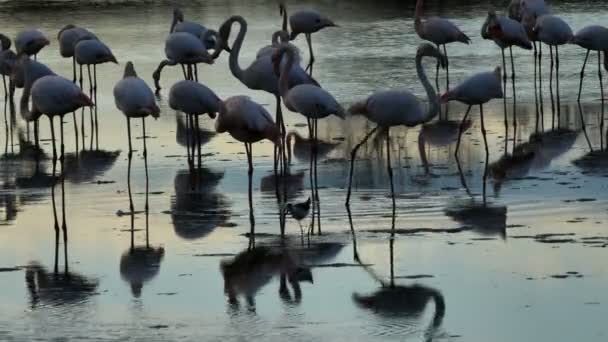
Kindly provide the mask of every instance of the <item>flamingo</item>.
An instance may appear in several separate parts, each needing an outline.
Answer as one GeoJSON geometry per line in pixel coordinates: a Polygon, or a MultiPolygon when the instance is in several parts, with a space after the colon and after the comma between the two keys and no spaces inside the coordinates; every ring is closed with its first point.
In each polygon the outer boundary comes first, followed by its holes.
{"type": "MultiPolygon", "coordinates": [[[[501,48],[502,60],[502,67],[505,71],[503,75],[503,92],[506,92],[506,85],[507,81],[506,70],[505,49],[509,48],[511,64],[511,78],[514,101],[514,108],[516,95],[515,86],[515,70],[512,49],[514,45],[527,50],[532,50],[532,45],[525,29],[521,23],[506,16],[497,16],[494,11],[489,11],[486,20],[483,25],[481,34],[483,39],[491,39],[501,48]]],[[[507,127],[506,97],[502,97],[505,99],[504,104],[504,117],[505,127],[507,127]]],[[[515,111],[513,112],[513,124],[515,128],[517,124],[515,111]]]]}
{"type": "Polygon", "coordinates": [[[174,8],[173,14],[173,18],[170,30],[170,33],[181,32],[186,32],[191,34],[198,38],[201,38],[201,40],[207,49],[213,49],[216,43],[212,36],[205,36],[205,32],[209,30],[204,26],[195,22],[185,20],[183,12],[178,8],[174,8]]]}
{"type": "MultiPolygon", "coordinates": [[[[98,39],[80,40],[75,46],[74,55],[76,62],[80,67],[80,86],[83,90],[83,72],[82,67],[86,64],[89,83],[89,95],[93,101],[97,104],[97,76],[96,69],[97,65],[109,62],[118,64],[117,60],[108,46],[98,39]],[[93,67],[93,72],[91,75],[91,64],[93,67]]],[[[90,144],[92,150],[93,140],[93,133],[95,136],[95,143],[96,149],[99,149],[98,138],[98,117],[97,112],[98,106],[96,105],[94,110],[90,114],[90,125],[91,135],[90,144]]],[[[83,148],[85,147],[84,138],[84,112],[82,112],[82,130],[83,148]]]]}
{"type": "MultiPolygon", "coordinates": [[[[28,137],[29,139],[29,122],[34,121],[34,139],[37,147],[39,146],[38,133],[38,119],[28,120],[27,121],[26,116],[29,111],[28,107],[32,88],[34,83],[40,78],[49,75],[56,75],[53,71],[45,65],[39,62],[30,59],[30,57],[24,54],[19,54],[13,68],[11,79],[16,88],[23,88],[22,95],[20,101],[20,113],[27,123],[28,137]]],[[[15,90],[11,88],[13,92],[15,90]]]]}
{"type": "MultiPolygon", "coordinates": [[[[318,222],[320,225],[320,206],[318,192],[317,166],[316,145],[318,129],[318,119],[327,117],[332,114],[344,119],[344,110],[332,95],[320,87],[310,84],[299,84],[289,89],[289,72],[294,64],[295,57],[297,52],[288,46],[284,46],[273,53],[272,58],[275,74],[280,74],[279,82],[279,91],[286,107],[290,110],[301,114],[307,117],[309,132],[309,139],[313,141],[311,148],[311,166],[310,171],[311,175],[311,188],[313,191],[313,215],[316,204],[318,222]],[[283,55],[286,55],[286,61],[281,67],[283,55]],[[313,167],[314,169],[314,177],[312,177],[313,167]],[[280,73],[278,71],[280,67],[280,73]]],[[[318,226],[318,232],[320,233],[320,226],[318,226]]]]}
{"type": "MultiPolygon", "coordinates": [[[[312,70],[315,59],[312,46],[312,33],[315,33],[327,27],[339,27],[331,19],[315,10],[307,9],[309,10],[299,10],[289,16],[289,25],[291,29],[290,39],[293,40],[301,33],[305,35],[309,51],[310,60],[305,70],[306,71],[310,70],[310,74],[312,75],[312,70]]],[[[286,6],[283,1],[279,4],[280,8],[280,12],[283,17],[283,31],[287,31],[287,18],[288,16],[286,6]]]]}
{"type": "Polygon", "coordinates": [[[63,123],[62,119],[65,114],[85,106],[93,106],[91,99],[86,95],[72,82],[60,76],[54,75],[46,75],[36,80],[31,88],[32,109],[23,115],[27,121],[34,121],[44,114],[49,117],[52,138],[53,152],[53,160],[57,160],[53,119],[57,116],[60,118],[61,152],[61,162],[63,165],[64,154],[63,131],[63,123]]]}
{"type": "Polygon", "coordinates": [[[60,53],[63,58],[72,58],[73,76],[73,82],[76,82],[76,60],[74,54],[76,45],[79,41],[84,40],[90,40],[88,39],[96,40],[98,39],[96,35],[88,30],[84,28],[76,26],[72,24],[68,24],[61,29],[58,33],[57,38],[59,42],[60,53]]]}
{"type": "MultiPolygon", "coordinates": [[[[270,54],[264,55],[254,61],[244,70],[239,63],[239,55],[247,30],[247,21],[241,16],[232,16],[223,23],[219,30],[220,42],[225,45],[223,47],[230,50],[229,65],[232,74],[246,86],[251,89],[265,91],[274,95],[276,100],[276,121],[281,130],[281,143],[277,148],[283,149],[285,136],[286,132],[283,120],[281,106],[281,99],[278,84],[278,78],[273,69],[273,65],[270,54]],[[236,22],[239,24],[240,28],[237,36],[231,48],[228,48],[228,41],[231,31],[232,25],[236,22]]],[[[294,65],[289,71],[289,88],[299,84],[312,84],[317,85],[319,84],[298,65],[294,65]]],[[[277,151],[275,149],[275,166],[276,164],[276,155],[277,151]]],[[[284,155],[280,161],[284,163],[284,155]]]]}
{"type": "MultiPolygon", "coordinates": [[[[147,164],[147,152],[146,139],[145,118],[151,115],[155,118],[159,118],[160,110],[156,104],[153,92],[143,80],[138,77],[132,62],[128,61],[125,66],[123,77],[115,86],[113,91],[116,107],[125,115],[127,122],[128,141],[129,147],[128,159],[129,163],[128,172],[128,186],[130,190],[130,168],[133,150],[131,142],[131,131],[130,122],[131,118],[142,118],[142,123],[143,154],[146,180],[146,194],[148,194],[149,184],[149,180],[147,164]]],[[[146,195],[145,209],[146,218],[149,211],[148,196],[146,195]]],[[[134,211],[132,199],[130,195],[130,208],[132,216],[134,211]]]]}
{"type": "MultiPolygon", "coordinates": [[[[422,19],[423,11],[423,0],[417,0],[415,11],[415,31],[421,39],[429,41],[436,45],[438,50],[443,45],[443,54],[446,59],[446,92],[449,88],[449,62],[446,48],[446,44],[457,42],[468,44],[471,42],[470,38],[465,34],[454,24],[450,21],[446,19],[438,17],[430,17],[423,21],[422,19]]],[[[435,81],[438,92],[439,90],[439,79],[438,79],[440,63],[438,62],[436,66],[436,72],[435,81]]]]}
{"type": "Polygon", "coordinates": [[[345,206],[349,207],[355,158],[358,150],[369,138],[375,132],[381,127],[385,132],[387,148],[387,168],[390,181],[393,208],[395,208],[395,199],[390,154],[390,127],[402,125],[412,127],[426,123],[436,117],[440,110],[439,99],[424,70],[422,64],[423,57],[432,57],[437,59],[441,65],[445,66],[446,58],[439,50],[430,44],[424,43],[418,47],[416,55],[416,68],[419,79],[425,89],[429,103],[429,108],[425,108],[420,100],[410,92],[403,90],[395,90],[379,91],[373,94],[364,101],[358,102],[351,106],[348,111],[353,114],[361,114],[378,125],[368,133],[361,142],[354,147],[351,153],[349,184],[345,206]]]}
{"type": "Polygon", "coordinates": [[[282,45],[287,45],[291,47],[296,52],[294,58],[294,63],[299,65],[301,61],[299,49],[294,45],[289,42],[289,32],[282,30],[278,30],[273,33],[271,40],[271,45],[263,46],[265,47],[260,48],[256,54],[256,60],[263,56],[273,53],[276,49],[282,45]]]}
{"type": "Polygon", "coordinates": [[[219,111],[215,124],[215,128],[218,133],[228,132],[233,138],[240,142],[244,143],[248,162],[248,195],[250,211],[251,239],[253,237],[255,222],[253,214],[252,191],[253,158],[252,151],[253,143],[266,139],[270,140],[275,144],[279,143],[280,135],[280,130],[264,107],[253,101],[248,96],[234,96],[220,102],[219,111]]]}
{"type": "Polygon", "coordinates": [[[199,38],[187,32],[179,32],[171,33],[167,38],[165,42],[165,52],[167,59],[161,61],[159,65],[153,74],[157,94],[161,91],[160,83],[161,73],[163,68],[168,65],[174,66],[180,63],[185,79],[198,80],[197,63],[213,64],[215,60],[222,51],[216,47],[212,56],[208,53],[207,48],[203,42],[205,40],[212,36],[217,36],[217,32],[211,30],[207,30],[199,38]],[[194,75],[191,68],[194,64],[194,75]],[[185,64],[188,68],[188,72],[184,66],[185,64]]]}
{"type": "Polygon", "coordinates": [[[546,5],[544,0],[511,0],[507,10],[510,18],[517,21],[522,21],[525,15],[525,12],[529,12],[537,17],[548,13],[548,9],[546,5]]]}
{"type": "MultiPolygon", "coordinates": [[[[579,90],[577,100],[580,103],[585,68],[591,51],[597,51],[598,61],[597,60],[598,70],[598,77],[600,85],[601,102],[602,106],[600,125],[600,132],[603,132],[604,128],[604,97],[602,76],[601,67],[601,53],[604,52],[604,68],[608,69],[608,28],[597,25],[591,25],[579,30],[573,37],[571,43],[575,44],[587,50],[586,55],[580,74],[579,90]]],[[[601,147],[603,150],[603,134],[600,134],[601,142],[601,147]]]]}
{"type": "Polygon", "coordinates": [[[37,53],[50,43],[46,37],[41,31],[37,30],[25,30],[18,33],[15,39],[15,45],[17,54],[23,53],[29,56],[33,56],[36,58],[37,53]]]}
{"type": "MultiPolygon", "coordinates": [[[[191,132],[197,133],[193,139],[196,143],[198,154],[198,167],[201,168],[201,138],[199,122],[199,116],[206,113],[211,119],[215,118],[218,111],[221,100],[211,89],[197,82],[190,80],[183,80],[173,85],[169,94],[169,105],[172,109],[183,112],[188,116],[187,123],[191,128],[191,132]]],[[[194,160],[194,145],[192,148],[192,160],[194,160]]]]}
{"type": "MultiPolygon", "coordinates": [[[[540,42],[549,45],[550,49],[551,66],[550,77],[550,88],[552,91],[552,80],[554,60],[553,55],[553,47],[555,47],[555,66],[557,93],[557,107],[558,127],[560,127],[561,119],[561,106],[559,92],[559,56],[558,47],[571,42],[573,35],[571,28],[564,20],[556,16],[546,14],[537,18],[536,23],[533,29],[534,34],[540,42]]],[[[552,125],[554,126],[554,122],[555,110],[553,109],[553,121],[552,125]]],[[[551,96],[552,106],[553,107],[553,96],[551,96]]]]}
{"type": "MultiPolygon", "coordinates": [[[[6,107],[9,102],[9,96],[11,93],[12,84],[10,78],[12,70],[17,58],[15,52],[10,49],[12,44],[11,39],[0,33],[0,74],[2,75],[5,97],[5,121],[7,142],[5,152],[6,154],[8,150],[9,135],[10,137],[11,152],[13,148],[13,116],[10,114],[10,124],[8,121],[6,115],[6,107]],[[9,82],[7,85],[6,77],[9,76],[9,82]]],[[[11,105],[12,103],[12,96],[11,98],[11,105]]]]}

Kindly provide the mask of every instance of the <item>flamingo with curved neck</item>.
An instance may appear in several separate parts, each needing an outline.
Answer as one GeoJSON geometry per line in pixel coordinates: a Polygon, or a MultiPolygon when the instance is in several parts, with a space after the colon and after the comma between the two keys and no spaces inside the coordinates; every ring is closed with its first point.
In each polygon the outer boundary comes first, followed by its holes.
{"type": "Polygon", "coordinates": [[[379,128],[386,134],[387,152],[387,168],[390,181],[393,204],[395,206],[394,189],[390,156],[390,137],[389,133],[391,127],[403,125],[409,127],[413,127],[430,121],[437,116],[440,110],[439,99],[435,90],[429,81],[422,65],[422,58],[427,56],[436,58],[441,66],[445,66],[446,58],[439,50],[430,44],[424,43],[419,46],[416,55],[416,68],[418,77],[426,92],[429,104],[427,108],[420,100],[409,91],[399,90],[380,91],[373,94],[365,100],[354,104],[349,109],[350,113],[363,115],[369,120],[378,125],[366,135],[362,141],[355,146],[351,153],[351,160],[349,182],[346,205],[349,205],[354,167],[354,161],[358,150],[379,128]]]}

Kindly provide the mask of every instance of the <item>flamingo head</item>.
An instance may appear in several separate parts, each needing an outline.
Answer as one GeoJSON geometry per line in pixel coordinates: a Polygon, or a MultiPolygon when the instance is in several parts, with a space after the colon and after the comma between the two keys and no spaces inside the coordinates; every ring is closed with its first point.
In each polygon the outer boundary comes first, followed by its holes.
{"type": "Polygon", "coordinates": [[[184,20],[184,15],[182,11],[178,8],[174,8],[173,13],[173,17],[174,21],[179,22],[185,21],[184,20]]]}
{"type": "Polygon", "coordinates": [[[93,102],[87,95],[82,92],[79,92],[76,101],[79,107],[94,107],[94,103],[93,102]]]}
{"type": "Polygon", "coordinates": [[[132,77],[137,77],[137,74],[134,68],[134,66],[132,62],[130,61],[128,61],[125,66],[123,77],[123,78],[132,77]]]}
{"type": "Polygon", "coordinates": [[[59,40],[61,36],[61,34],[65,31],[77,27],[73,24],[68,24],[61,29],[60,30],[57,35],[57,39],[59,40]]]}
{"type": "Polygon", "coordinates": [[[0,34],[0,42],[1,50],[4,51],[10,49],[11,45],[11,39],[6,36],[2,34],[0,34]]]}
{"type": "Polygon", "coordinates": [[[279,4],[279,12],[281,16],[286,14],[286,7],[284,1],[280,1],[279,4]]]}
{"type": "Polygon", "coordinates": [[[418,58],[426,56],[431,57],[435,57],[439,62],[442,68],[444,68],[447,64],[447,58],[434,46],[428,43],[424,43],[420,45],[419,46],[417,50],[417,56],[418,58]]]}
{"type": "Polygon", "coordinates": [[[229,38],[231,31],[232,25],[232,21],[228,20],[222,24],[219,29],[218,32],[217,40],[216,41],[219,47],[229,52],[232,50],[229,46],[229,38]]]}
{"type": "Polygon", "coordinates": [[[283,45],[278,49],[276,49],[273,53],[271,57],[273,68],[274,73],[278,78],[280,75],[281,62],[283,58],[283,55],[287,54],[291,59],[292,61],[295,54],[295,52],[291,46],[287,45],[283,45]]]}

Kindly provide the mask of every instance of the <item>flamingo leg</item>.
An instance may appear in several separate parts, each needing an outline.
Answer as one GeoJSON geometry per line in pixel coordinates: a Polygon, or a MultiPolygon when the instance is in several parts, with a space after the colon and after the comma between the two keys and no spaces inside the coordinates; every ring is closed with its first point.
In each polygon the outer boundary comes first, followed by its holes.
{"type": "MultiPolygon", "coordinates": [[[[85,109],[83,106],[81,109],[81,130],[82,146],[84,151],[86,149],[85,138],[85,126],[84,113],[85,109]]],[[[83,65],[79,63],[79,83],[80,89],[84,92],[83,71],[83,65]]]]}
{"type": "Polygon", "coordinates": [[[4,112],[5,132],[6,140],[4,154],[8,154],[9,138],[9,125],[7,113],[8,99],[8,91],[6,83],[6,79],[5,75],[2,75],[3,82],[5,95],[4,108],[4,112]]]}
{"type": "Polygon", "coordinates": [[[516,104],[517,102],[516,97],[515,78],[516,78],[515,74],[514,59],[513,60],[512,46],[510,46],[509,49],[511,65],[511,77],[512,85],[513,107],[513,114],[512,112],[513,117],[512,118],[514,130],[513,135],[513,148],[515,147],[517,136],[516,138],[517,125],[516,104]]]}
{"type": "Polygon", "coordinates": [[[53,171],[52,169],[53,183],[51,189],[52,201],[52,205],[54,217],[54,228],[57,242],[59,240],[59,225],[58,221],[56,204],[55,197],[56,173],[56,164],[57,160],[55,140],[55,133],[54,128],[53,117],[49,116],[50,127],[51,131],[51,136],[53,151],[53,171]]]}
{"type": "Polygon", "coordinates": [[[194,64],[194,79],[197,83],[198,81],[198,68],[197,64],[194,64]]]}
{"type": "Polygon", "coordinates": [[[312,46],[312,38],[310,33],[305,34],[306,38],[309,49],[310,60],[307,67],[306,67],[305,71],[311,71],[308,73],[312,76],[313,69],[313,65],[315,61],[315,59],[312,46]]]}
{"type": "Polygon", "coordinates": [[[354,171],[354,163],[358,149],[370,138],[372,134],[376,132],[380,127],[381,126],[377,126],[369,132],[367,134],[353,149],[351,153],[351,157],[350,168],[348,188],[347,196],[345,204],[348,208],[349,204],[351,195],[352,182],[354,171]]]}
{"type": "Polygon", "coordinates": [[[36,120],[33,122],[34,136],[34,141],[36,150],[40,149],[39,148],[39,133],[38,120],[36,120]]]}
{"type": "Polygon", "coordinates": [[[588,49],[586,53],[586,54],[582,68],[580,74],[579,90],[578,94],[577,101],[580,102],[582,90],[584,75],[586,65],[590,54],[590,50],[588,49]]]}
{"type": "MultiPolygon", "coordinates": [[[[446,47],[446,44],[443,44],[443,50],[446,62],[446,92],[449,91],[450,85],[449,87],[450,82],[449,75],[449,60],[446,47]]],[[[446,103],[445,108],[446,109],[444,117],[446,121],[447,120],[449,119],[448,108],[450,103],[446,103]]]]}
{"type": "Polygon", "coordinates": [[[503,104],[504,118],[505,134],[505,138],[507,138],[508,134],[508,128],[507,107],[507,76],[506,61],[504,49],[501,49],[503,73],[503,104]]]}
{"type": "MultiPolygon", "coordinates": [[[[438,94],[440,92],[439,81],[439,74],[440,64],[439,60],[437,60],[436,67],[435,83],[438,94]]],[[[439,44],[436,45],[438,51],[440,48],[439,44]]]]}
{"type": "MultiPolygon", "coordinates": [[[[390,132],[390,127],[387,127],[386,132],[386,137],[387,159],[387,173],[389,178],[391,195],[392,200],[392,204],[393,214],[395,211],[396,206],[395,195],[393,177],[393,172],[391,162],[391,155],[390,132]]],[[[393,222],[394,220],[395,219],[393,215],[393,222]]]]}
{"type": "Polygon", "coordinates": [[[533,41],[533,46],[534,54],[533,52],[534,60],[534,82],[535,104],[535,110],[536,118],[535,131],[538,132],[539,130],[539,112],[538,95],[537,74],[537,60],[538,52],[537,48],[536,41],[533,41]]]}
{"type": "Polygon", "coordinates": [[[149,246],[148,222],[149,212],[149,179],[147,159],[146,133],[145,122],[145,117],[142,117],[142,129],[143,149],[144,165],[146,182],[145,185],[145,207],[144,207],[146,219],[146,246],[149,246]]]}
{"type": "MultiPolygon", "coordinates": [[[[93,144],[95,132],[94,123],[94,111],[93,107],[89,107],[90,123],[90,140],[89,149],[92,150],[93,148],[93,144]]],[[[89,83],[89,98],[92,99],[94,98],[93,93],[93,88],[92,75],[91,71],[90,64],[87,64],[87,72],[89,83]]]]}
{"type": "Polygon", "coordinates": [[[321,224],[320,215],[321,217],[320,208],[320,198],[318,190],[318,131],[318,119],[313,119],[314,128],[313,126],[314,139],[313,143],[314,159],[314,183],[315,199],[314,203],[316,203],[317,215],[317,231],[318,235],[321,235],[321,224]]]}
{"type": "Polygon", "coordinates": [[[487,139],[485,126],[484,122],[483,105],[480,105],[480,115],[481,129],[484,141],[485,151],[485,158],[486,156],[485,163],[484,173],[483,190],[483,200],[484,206],[486,203],[486,182],[488,167],[489,155],[489,151],[487,139]]]}
{"type": "Polygon", "coordinates": [[[15,87],[14,83],[9,79],[9,105],[10,123],[9,128],[10,126],[10,133],[9,131],[10,139],[10,143],[11,153],[14,153],[14,139],[13,141],[14,133],[14,129],[16,120],[15,115],[14,95],[15,87]]]}
{"type": "Polygon", "coordinates": [[[468,117],[472,107],[473,106],[469,105],[465,114],[461,122],[459,129],[459,134],[455,151],[455,157],[457,161],[458,159],[458,153],[461,142],[461,138],[466,128],[466,121],[468,117]]]}
{"type": "Polygon", "coordinates": [[[314,145],[313,141],[314,137],[314,127],[311,119],[307,117],[307,124],[309,132],[310,155],[309,158],[309,177],[311,193],[312,205],[311,216],[311,220],[309,230],[310,234],[314,234],[315,222],[315,217],[316,213],[315,208],[315,200],[316,202],[315,194],[314,169],[314,161],[313,157],[314,153],[314,145]]]}
{"type": "Polygon", "coordinates": [[[199,117],[197,116],[195,117],[196,131],[196,138],[198,157],[198,166],[199,170],[202,169],[202,162],[201,143],[201,132],[199,122],[199,117]]]}
{"type": "MultiPolygon", "coordinates": [[[[75,136],[75,145],[76,155],[78,155],[79,149],[78,127],[76,112],[77,111],[73,111],[72,114],[74,128],[75,136]]],[[[76,57],[72,56],[73,77],[73,83],[76,83],[76,63],[75,58],[76,57]]]]}
{"type": "Polygon", "coordinates": [[[543,97],[542,76],[542,44],[543,43],[539,42],[538,66],[539,90],[539,102],[540,106],[541,124],[541,130],[544,130],[544,102],[543,97]]]}
{"type": "Polygon", "coordinates": [[[131,181],[132,151],[131,136],[130,119],[131,118],[127,117],[128,142],[129,147],[128,158],[127,180],[129,201],[130,218],[131,230],[131,249],[135,248],[134,247],[134,207],[132,194],[131,181]]]}
{"type": "Polygon", "coordinates": [[[95,142],[96,150],[99,150],[99,136],[98,115],[98,111],[97,90],[97,83],[96,68],[96,64],[93,64],[93,76],[94,86],[93,84],[94,98],[93,100],[94,104],[94,112],[95,134],[95,142]]]}
{"type": "Polygon", "coordinates": [[[560,65],[559,58],[559,47],[557,44],[555,47],[555,65],[556,87],[556,95],[557,117],[557,128],[560,129],[561,125],[561,102],[560,95],[559,74],[559,69],[560,65]]]}
{"type": "Polygon", "coordinates": [[[67,242],[68,238],[67,233],[66,212],[65,197],[65,168],[64,164],[65,156],[63,124],[63,118],[64,117],[60,116],[60,149],[61,181],[62,203],[62,227],[64,246],[64,262],[67,268],[68,261],[67,260],[67,242]]]}
{"type": "Polygon", "coordinates": [[[601,101],[601,109],[600,130],[600,149],[603,150],[604,148],[603,134],[604,124],[604,99],[603,84],[601,68],[601,51],[598,51],[598,76],[600,85],[601,101]]]}
{"type": "Polygon", "coordinates": [[[549,85],[551,101],[552,117],[552,129],[555,129],[555,106],[553,88],[553,79],[554,65],[553,46],[549,45],[550,51],[550,76],[549,85]]]}
{"type": "Polygon", "coordinates": [[[252,195],[252,177],[253,173],[252,150],[252,143],[245,143],[246,152],[248,161],[248,197],[249,207],[250,229],[250,248],[255,248],[255,221],[253,208],[252,195]]]}

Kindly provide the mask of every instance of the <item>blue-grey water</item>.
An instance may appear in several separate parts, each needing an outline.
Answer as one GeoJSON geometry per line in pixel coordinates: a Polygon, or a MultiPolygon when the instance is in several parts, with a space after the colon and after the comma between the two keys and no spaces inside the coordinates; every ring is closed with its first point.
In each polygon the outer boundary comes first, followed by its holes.
{"type": "MultiPolygon", "coordinates": [[[[71,78],[71,62],[60,57],[55,34],[68,22],[87,27],[111,47],[121,64],[98,66],[100,148],[107,153],[85,152],[76,160],[71,116],[66,116],[65,220],[69,241],[55,241],[51,159],[37,163],[21,154],[18,139],[0,163],[0,341],[162,341],[253,340],[562,341],[605,341],[608,310],[606,248],[608,244],[607,156],[592,155],[581,126],[581,112],[592,147],[600,149],[600,94],[595,55],[590,56],[580,110],[576,102],[579,74],[586,51],[572,45],[560,47],[562,128],[552,130],[547,51],[544,47],[544,122],[536,122],[532,52],[515,49],[517,103],[514,110],[510,84],[507,99],[509,123],[514,113],[519,121],[514,139],[512,126],[505,135],[502,100],[495,100],[484,107],[490,153],[488,173],[477,107],[471,113],[472,122],[463,136],[459,166],[453,157],[459,122],[467,108],[450,103],[447,121],[439,121],[423,127],[392,129],[390,142],[396,190],[395,238],[391,240],[392,214],[383,140],[372,140],[359,151],[350,216],[344,205],[351,148],[374,126],[360,117],[322,119],[318,137],[332,144],[321,157],[318,168],[323,235],[301,239],[299,225],[288,218],[286,238],[282,241],[272,173],[272,145],[267,142],[254,145],[253,197],[257,252],[248,252],[250,223],[247,196],[247,164],[244,147],[227,135],[213,135],[213,121],[206,117],[202,123],[209,139],[203,146],[204,159],[197,183],[193,185],[186,158],[183,117],[167,106],[168,88],[182,76],[178,66],[163,72],[159,120],[147,120],[150,210],[146,235],[144,166],[140,122],[133,123],[135,152],[131,175],[136,214],[131,228],[127,182],[126,122],[114,105],[112,91],[126,61],[133,61],[140,76],[152,85],[152,72],[164,57],[163,44],[171,23],[171,2],[48,2],[49,7],[2,1],[2,33],[13,38],[20,29],[39,28],[52,40],[37,58],[62,75],[71,78]],[[311,269],[312,281],[289,282],[285,270],[294,265],[311,269]],[[226,279],[220,265],[241,260],[226,279]],[[483,195],[484,173],[486,180],[485,206],[483,195]]],[[[414,68],[414,55],[420,41],[413,29],[413,4],[387,1],[288,2],[289,11],[314,6],[341,26],[314,34],[315,78],[346,107],[377,89],[404,87],[425,98],[414,68]]],[[[426,6],[427,13],[449,17],[474,39],[472,45],[448,45],[452,85],[476,72],[490,70],[501,63],[499,47],[480,38],[479,31],[488,9],[505,7],[497,2],[434,2],[426,6]]],[[[216,29],[229,15],[243,14],[249,25],[240,61],[246,66],[280,26],[278,7],[273,1],[227,1],[179,2],[186,18],[216,29]]],[[[231,75],[225,53],[212,65],[199,66],[199,79],[222,98],[245,93],[274,112],[274,96],[248,89],[231,75]]],[[[608,22],[608,5],[602,2],[553,2],[552,10],[575,29],[608,22]]],[[[309,194],[307,145],[295,142],[288,192],[292,201],[305,200],[309,194]]],[[[287,129],[307,137],[306,119],[298,114],[286,113],[287,129]]],[[[52,152],[47,119],[41,119],[41,140],[47,156],[52,152]]],[[[61,226],[61,184],[56,185],[54,197],[61,226]]],[[[424,62],[428,74],[434,73],[434,62],[424,62]]],[[[307,52],[303,36],[294,42],[307,52]]]]}

